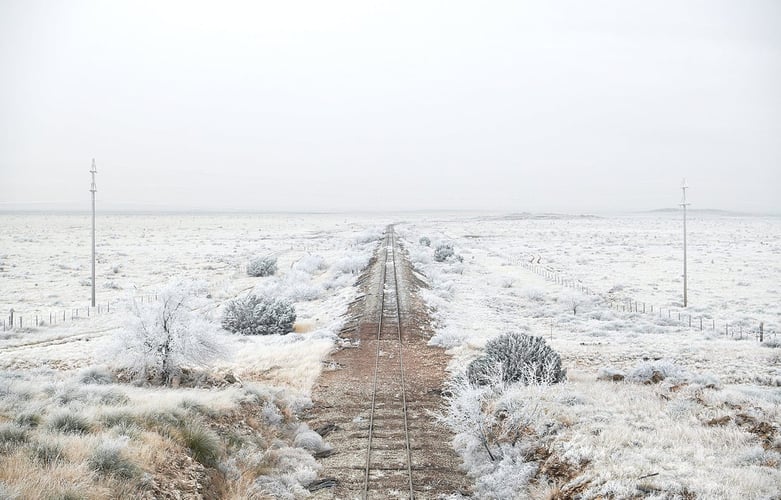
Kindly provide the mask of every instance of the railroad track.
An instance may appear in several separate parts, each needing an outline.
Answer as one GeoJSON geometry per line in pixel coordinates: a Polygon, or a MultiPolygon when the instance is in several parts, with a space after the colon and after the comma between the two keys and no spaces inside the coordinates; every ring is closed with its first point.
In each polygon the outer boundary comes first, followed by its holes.
{"type": "Polygon", "coordinates": [[[321,458],[323,470],[313,494],[318,499],[431,499],[455,493],[469,493],[469,482],[459,470],[460,461],[450,446],[450,434],[436,423],[432,413],[442,407],[441,392],[446,374],[447,356],[442,350],[428,346],[428,319],[425,305],[414,292],[416,286],[410,266],[401,251],[392,226],[389,226],[369,268],[359,280],[363,297],[352,312],[359,318],[357,324],[342,332],[342,338],[349,341],[350,347],[332,354],[336,370],[324,372],[313,394],[314,407],[308,418],[313,429],[328,429],[326,439],[334,448],[331,454],[321,458]]]}
{"type": "Polygon", "coordinates": [[[368,440],[362,497],[368,499],[371,484],[387,477],[387,462],[391,462],[395,467],[397,483],[404,483],[411,499],[415,497],[413,484],[411,451],[407,407],[407,391],[405,375],[402,334],[402,325],[398,273],[396,265],[396,243],[393,227],[389,226],[385,236],[384,249],[384,264],[381,268],[380,290],[379,294],[380,312],[378,323],[371,405],[369,419],[368,440]],[[379,405],[381,404],[385,418],[375,421],[379,405]],[[403,439],[397,439],[398,435],[403,435],[403,439]]]}

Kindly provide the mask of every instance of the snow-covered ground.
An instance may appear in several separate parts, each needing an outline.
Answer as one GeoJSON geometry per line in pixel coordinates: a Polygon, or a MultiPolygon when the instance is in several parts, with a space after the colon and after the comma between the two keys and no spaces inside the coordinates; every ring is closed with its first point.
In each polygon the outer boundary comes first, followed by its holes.
{"type": "Polygon", "coordinates": [[[297,413],[307,406],[309,393],[337,339],[348,303],[356,297],[355,279],[368,262],[382,234],[384,218],[343,215],[115,215],[98,217],[97,301],[107,307],[91,309],[87,318],[90,273],[89,218],[83,215],[0,215],[0,307],[26,319],[23,325],[0,333],[0,498],[44,497],[76,490],[90,498],[132,497],[151,498],[177,490],[189,498],[210,482],[205,467],[217,467],[229,482],[219,494],[240,498],[260,498],[270,494],[281,498],[305,495],[304,486],[317,476],[318,465],[311,455],[326,448],[321,438],[297,420],[297,413]],[[116,367],[123,366],[123,355],[112,350],[116,336],[127,327],[128,300],[153,308],[156,292],[173,278],[205,281],[205,295],[198,300],[196,312],[210,320],[223,348],[223,356],[182,376],[181,387],[118,383],[116,367]],[[290,299],[297,312],[293,334],[244,337],[219,330],[222,311],[227,301],[251,291],[290,299]],[[250,277],[245,270],[249,260],[265,255],[277,258],[278,271],[271,277],[250,277]],[[40,475],[43,464],[36,458],[44,445],[55,447],[56,467],[47,475],[40,475]],[[67,312],[66,320],[49,321],[49,314],[67,312]],[[201,448],[211,449],[218,457],[198,456],[201,448]],[[61,422],[76,422],[79,431],[71,430],[61,422]],[[70,319],[73,308],[80,308],[79,319],[70,319]],[[106,456],[117,470],[104,468],[106,456]]]}
{"type": "MultiPolygon", "coordinates": [[[[674,214],[599,217],[540,217],[474,214],[316,215],[113,215],[98,217],[98,303],[113,306],[84,318],[89,295],[89,217],[85,215],[1,214],[0,223],[0,314],[4,317],[12,306],[26,327],[0,333],[0,424],[8,465],[0,475],[0,495],[44,495],[63,485],[73,490],[92,488],[94,498],[104,498],[118,490],[113,478],[95,477],[89,461],[106,441],[149,471],[164,459],[149,450],[181,451],[182,438],[152,432],[159,414],[202,421],[205,406],[217,412],[210,418],[229,419],[250,400],[258,403],[267,440],[234,450],[228,439],[222,465],[228,476],[246,477],[246,469],[266,471],[258,481],[236,483],[235,494],[305,495],[302,485],[316,476],[317,465],[310,455],[325,445],[295,419],[322,367],[349,301],[355,296],[354,276],[366,263],[385,223],[396,221],[415,265],[432,287],[424,292],[434,311],[437,332],[431,343],[450,349],[453,374],[479,354],[488,340],[508,331],[542,335],[561,356],[569,381],[556,386],[501,386],[454,390],[454,407],[473,410],[471,430],[482,429],[497,460],[491,461],[479,436],[460,432],[455,442],[482,498],[581,494],[583,498],[618,497],[777,498],[781,489],[779,422],[781,418],[781,349],[775,348],[781,322],[781,218],[693,215],[689,219],[689,307],[684,313],[718,322],[715,331],[678,321],[682,291],[680,218],[674,214]],[[214,379],[205,388],[140,388],[114,383],[95,388],[90,373],[110,363],[105,349],[122,324],[122,302],[129,297],[149,301],[157,288],[175,276],[205,280],[210,294],[201,312],[218,322],[225,302],[253,289],[291,297],[298,313],[295,335],[261,337],[224,336],[231,355],[211,366],[214,379]],[[60,482],[19,483],[19,478],[39,474],[40,468],[27,454],[45,441],[74,451],[50,473],[60,482]],[[272,278],[250,278],[244,270],[250,258],[263,255],[277,256],[280,271],[272,278]],[[62,409],[84,417],[92,430],[81,439],[55,429],[62,409]],[[617,305],[631,300],[664,308],[665,315],[622,311],[617,305]],[[434,261],[434,246],[448,241],[463,260],[434,261]],[[556,282],[563,279],[591,289],[593,296],[556,282]],[[765,346],[752,335],[760,321],[765,324],[765,346]],[[67,321],[49,325],[49,315],[66,311],[67,321]],[[243,388],[223,382],[228,373],[243,381],[243,388]],[[40,432],[28,426],[29,415],[40,419],[40,432]],[[418,243],[422,235],[432,239],[431,248],[418,243]],[[736,327],[728,337],[723,334],[724,323],[736,327]],[[73,308],[81,308],[78,320],[69,319],[73,308]],[[30,325],[36,314],[42,326],[30,325]]],[[[171,474],[195,467],[181,463],[171,474]]],[[[142,480],[132,492],[151,487],[142,480]]],[[[206,419],[220,433],[222,423],[206,419]]]]}
{"type": "Polygon", "coordinates": [[[561,356],[570,380],[556,387],[524,387],[464,388],[457,390],[451,407],[480,420],[465,427],[487,429],[496,460],[491,461],[479,435],[461,433],[454,442],[475,478],[478,491],[485,497],[505,498],[509,491],[534,497],[560,492],[585,498],[620,497],[777,498],[781,491],[781,351],[774,347],[781,321],[778,285],[781,281],[781,218],[696,215],[689,218],[689,308],[683,313],[744,327],[746,334],[725,336],[722,328],[700,330],[666,312],[681,310],[681,223],[677,213],[633,216],[593,217],[464,216],[412,221],[399,227],[414,262],[432,287],[425,294],[434,311],[437,332],[431,343],[450,349],[454,374],[476,357],[489,339],[510,331],[542,336],[561,356]],[[510,446],[501,424],[510,407],[525,427],[524,438],[510,446]],[[664,308],[664,315],[616,310],[615,304],[631,299],[664,308]],[[441,242],[451,243],[463,260],[434,261],[434,248],[441,242]],[[585,294],[528,268],[532,257],[537,269],[580,284],[596,294],[585,294]],[[766,341],[762,346],[749,331],[763,321],[766,341]],[[432,239],[431,248],[418,242],[423,236],[432,239]]]}

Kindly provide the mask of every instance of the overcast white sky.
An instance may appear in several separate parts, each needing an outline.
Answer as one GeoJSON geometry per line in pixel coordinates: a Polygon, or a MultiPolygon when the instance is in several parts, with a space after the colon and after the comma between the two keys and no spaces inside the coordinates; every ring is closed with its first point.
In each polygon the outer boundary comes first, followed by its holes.
{"type": "Polygon", "coordinates": [[[681,178],[688,177],[692,206],[781,213],[781,3],[777,0],[532,1],[373,1],[161,2],[0,0],[0,208],[58,206],[88,208],[90,159],[98,160],[98,198],[102,207],[293,210],[474,209],[549,211],[643,210],[677,205],[681,178]]]}

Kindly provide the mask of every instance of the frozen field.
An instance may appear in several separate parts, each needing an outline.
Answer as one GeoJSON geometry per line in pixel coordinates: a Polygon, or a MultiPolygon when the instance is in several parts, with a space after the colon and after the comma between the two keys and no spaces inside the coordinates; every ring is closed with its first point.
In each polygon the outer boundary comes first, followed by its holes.
{"type": "Polygon", "coordinates": [[[778,293],[781,280],[781,219],[696,215],[689,220],[689,314],[717,320],[717,330],[692,328],[677,318],[682,296],[680,218],[671,214],[598,218],[570,217],[480,217],[414,221],[400,226],[414,260],[432,287],[425,294],[434,311],[437,333],[431,342],[450,350],[454,375],[481,353],[486,341],[506,332],[520,332],[543,337],[561,356],[569,381],[557,386],[455,387],[448,422],[458,435],[454,442],[484,497],[504,498],[519,491],[535,499],[557,494],[587,498],[778,498],[781,493],[781,356],[777,334],[781,310],[778,293]],[[533,258],[538,267],[588,287],[595,296],[565,287],[524,267],[533,258]],[[614,306],[631,299],[664,308],[664,316],[620,311],[614,306]],[[450,243],[463,260],[434,261],[432,249],[442,242],[450,243]],[[723,324],[743,325],[744,336],[724,336],[723,324]],[[525,439],[503,427],[509,416],[522,428],[525,439]],[[760,321],[765,323],[765,344],[760,344],[754,335],[760,321]],[[431,248],[418,243],[423,236],[431,238],[431,248]],[[495,461],[487,455],[485,440],[493,450],[495,461]]]}
{"type": "Polygon", "coordinates": [[[368,262],[382,233],[382,218],[336,215],[127,215],[101,216],[98,220],[97,296],[102,308],[85,317],[90,291],[89,217],[80,215],[1,215],[0,302],[7,312],[12,306],[25,324],[0,334],[0,498],[50,498],[70,492],[84,498],[255,498],[303,496],[304,486],[316,478],[319,466],[311,455],[326,448],[324,441],[297,418],[309,404],[309,393],[337,339],[349,302],[355,298],[354,280],[368,262]],[[112,348],[116,336],[126,328],[128,300],[155,309],[157,291],[173,278],[204,281],[206,294],[199,299],[196,311],[206,318],[222,346],[222,356],[205,366],[196,365],[182,375],[179,388],[119,381],[116,368],[123,366],[123,353],[112,348]],[[232,335],[218,329],[226,301],[253,291],[291,300],[296,310],[295,334],[261,336],[232,335]],[[246,263],[259,256],[275,256],[278,268],[274,276],[255,278],[247,276],[246,263]],[[49,313],[66,311],[66,320],[49,323],[49,313]],[[212,480],[217,462],[228,483],[212,480]],[[70,319],[72,308],[80,308],[79,319],[70,319]]]}
{"type": "MultiPolygon", "coordinates": [[[[89,218],[84,215],[0,215],[0,307],[4,316],[11,307],[25,317],[25,328],[0,333],[0,425],[10,426],[17,413],[40,412],[45,423],[62,407],[87,416],[96,430],[56,473],[75,489],[82,488],[91,447],[126,435],[104,422],[115,411],[129,411],[136,426],[153,411],[186,412],[203,405],[214,408],[219,419],[240,410],[251,390],[265,394],[264,412],[272,412],[264,430],[289,447],[272,461],[262,447],[227,460],[237,475],[262,463],[268,472],[259,483],[242,485],[235,497],[256,491],[305,496],[302,486],[317,476],[317,464],[294,445],[310,432],[295,419],[332,348],[347,305],[355,297],[354,278],[373,252],[385,223],[395,222],[413,261],[431,287],[424,291],[437,327],[432,343],[449,350],[453,374],[481,353],[485,342],[505,332],[523,332],[544,337],[561,356],[569,381],[553,387],[506,387],[455,391],[451,403],[474,409],[475,426],[489,429],[497,460],[491,461],[473,434],[457,430],[455,445],[475,479],[477,496],[489,498],[579,494],[584,498],[643,496],[653,498],[778,498],[781,491],[781,359],[780,340],[781,218],[694,215],[689,220],[689,314],[718,322],[718,329],[698,331],[673,317],[618,311],[615,306],[629,300],[681,311],[681,229],[678,214],[601,217],[539,217],[471,214],[309,215],[111,215],[98,218],[97,302],[112,305],[112,312],[83,317],[89,297],[89,218]],[[95,403],[108,397],[83,382],[85,371],[106,365],[105,347],[122,323],[118,306],[129,297],[147,298],[173,276],[206,280],[210,301],[202,312],[218,321],[225,301],[250,290],[269,290],[293,299],[297,309],[296,335],[224,338],[232,355],[213,366],[217,379],[230,372],[246,382],[244,387],[168,389],[110,385],[124,403],[95,403]],[[249,259],[258,255],[276,255],[280,270],[274,278],[249,278],[244,270],[249,259]],[[590,296],[545,278],[523,266],[533,259],[541,268],[592,289],[590,296]],[[495,418],[514,412],[525,437],[510,444],[495,418]],[[38,315],[47,324],[50,313],[82,308],[80,319],[29,327],[28,319],[38,315]],[[439,242],[450,242],[463,261],[435,262],[432,252],[439,242]],[[723,324],[744,328],[744,336],[723,335],[723,324]],[[766,341],[762,346],[751,333],[764,321],[766,341]],[[432,240],[431,248],[418,242],[424,235],[432,240]]],[[[0,475],[0,486],[29,495],[47,493],[52,484],[20,485],[18,477],[38,470],[19,451],[12,455],[14,468],[0,475]]],[[[148,437],[143,433],[121,444],[148,469],[162,457],[144,455],[160,440],[174,452],[181,443],[167,435],[148,437]]],[[[97,499],[118,491],[112,478],[91,483],[97,499]]],[[[69,446],[72,439],[47,430],[44,438],[69,446]]]]}

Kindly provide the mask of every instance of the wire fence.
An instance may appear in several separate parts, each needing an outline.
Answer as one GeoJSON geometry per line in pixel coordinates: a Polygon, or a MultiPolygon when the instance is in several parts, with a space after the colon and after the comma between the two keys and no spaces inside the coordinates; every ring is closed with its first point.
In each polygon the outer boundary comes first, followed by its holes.
{"type": "MultiPolygon", "coordinates": [[[[8,315],[2,319],[2,328],[4,332],[13,329],[19,329],[46,326],[53,326],[90,318],[115,312],[123,301],[119,300],[109,301],[91,306],[76,307],[51,310],[44,312],[37,311],[31,312],[21,312],[11,308],[8,315]]],[[[157,300],[157,294],[136,295],[134,299],[142,303],[150,303],[157,300]]]]}
{"type": "MultiPolygon", "coordinates": [[[[133,295],[131,299],[121,298],[99,303],[94,306],[83,306],[43,311],[38,310],[28,311],[21,311],[11,308],[8,314],[0,320],[2,324],[2,331],[9,331],[13,329],[18,329],[49,326],[55,326],[108,314],[118,311],[127,300],[135,300],[141,303],[151,303],[158,300],[158,295],[153,293],[133,295]]],[[[209,284],[209,289],[218,289],[226,287],[235,282],[236,275],[246,275],[246,266],[234,265],[232,274],[223,278],[218,282],[209,284]]]]}
{"type": "Polygon", "coordinates": [[[571,278],[538,263],[532,262],[521,262],[524,268],[548,280],[564,287],[576,290],[586,295],[599,297],[608,304],[611,309],[621,312],[652,315],[678,322],[683,326],[700,331],[708,331],[740,339],[754,336],[760,343],[770,338],[777,340],[778,328],[763,321],[749,318],[733,321],[718,320],[710,315],[694,315],[687,311],[677,308],[660,306],[628,298],[619,300],[604,296],[585,285],[579,280],[571,278]]]}

